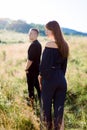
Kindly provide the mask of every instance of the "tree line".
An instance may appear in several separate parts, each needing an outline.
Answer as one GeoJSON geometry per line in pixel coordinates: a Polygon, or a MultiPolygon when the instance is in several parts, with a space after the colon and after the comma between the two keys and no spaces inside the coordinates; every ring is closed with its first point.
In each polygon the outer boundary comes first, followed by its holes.
{"type": "Polygon", "coordinates": [[[41,35],[44,36],[45,36],[44,27],[44,25],[31,23],[30,24],[26,23],[27,22],[22,20],[12,21],[8,19],[0,19],[0,29],[12,30],[13,31],[24,33],[28,33],[29,29],[31,28],[35,28],[39,29],[41,35]]]}
{"type": "MultiPolygon", "coordinates": [[[[15,20],[15,21],[8,19],[4,18],[6,19],[0,19],[0,29],[12,30],[13,31],[24,33],[28,33],[29,29],[31,28],[35,28],[39,29],[40,33],[41,36],[45,36],[44,27],[44,25],[40,24],[31,23],[29,24],[25,22],[27,21],[19,20],[15,20]]],[[[80,32],[72,29],[66,28],[61,28],[64,34],[67,35],[76,35],[83,36],[87,36],[87,33],[80,32]]]]}

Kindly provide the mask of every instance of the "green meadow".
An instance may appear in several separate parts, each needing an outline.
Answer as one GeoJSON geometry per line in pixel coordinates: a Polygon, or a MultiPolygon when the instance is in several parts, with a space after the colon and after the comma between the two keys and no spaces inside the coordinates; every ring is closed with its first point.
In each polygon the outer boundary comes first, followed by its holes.
{"type": "MultiPolygon", "coordinates": [[[[1,30],[0,33],[0,130],[40,130],[39,126],[40,124],[39,115],[40,117],[40,107],[38,101],[34,101],[34,109],[28,106],[26,102],[26,98],[28,94],[26,80],[25,68],[27,59],[27,50],[30,44],[28,40],[28,35],[26,34],[19,33],[7,31],[5,30],[1,30]]],[[[87,37],[75,36],[64,36],[69,45],[70,51],[67,69],[66,76],[68,87],[66,100],[65,105],[64,118],[65,130],[87,130],[87,37]]],[[[42,45],[42,46],[44,50],[45,43],[47,42],[47,38],[39,36],[39,38],[38,38],[42,45]]],[[[37,94],[35,93],[36,98],[37,98],[37,94]]]]}

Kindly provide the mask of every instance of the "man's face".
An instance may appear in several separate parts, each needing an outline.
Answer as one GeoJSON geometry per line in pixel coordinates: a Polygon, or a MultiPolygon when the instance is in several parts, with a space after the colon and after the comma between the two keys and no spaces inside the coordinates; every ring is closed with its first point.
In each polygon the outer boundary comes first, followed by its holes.
{"type": "Polygon", "coordinates": [[[35,41],[33,40],[37,39],[37,32],[33,30],[30,30],[29,33],[29,38],[31,41],[35,41]]]}

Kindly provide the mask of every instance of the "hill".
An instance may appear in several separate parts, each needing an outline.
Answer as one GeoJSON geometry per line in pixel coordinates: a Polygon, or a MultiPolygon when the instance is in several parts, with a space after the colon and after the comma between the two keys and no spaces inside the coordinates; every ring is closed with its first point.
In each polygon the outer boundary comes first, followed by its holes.
{"type": "MultiPolygon", "coordinates": [[[[24,33],[28,33],[28,30],[31,28],[38,28],[40,30],[40,34],[41,36],[45,36],[44,27],[44,25],[32,23],[28,24],[30,23],[26,23],[26,21],[20,20],[16,20],[14,21],[7,18],[2,19],[4,18],[0,18],[0,29],[12,30],[13,31],[24,33]]],[[[74,30],[67,28],[62,28],[63,33],[66,35],[76,35],[83,36],[87,36],[87,33],[85,33],[74,30]]]]}
{"type": "Polygon", "coordinates": [[[66,35],[76,35],[83,36],[87,36],[87,33],[80,32],[72,29],[66,28],[62,28],[63,33],[66,35]]]}

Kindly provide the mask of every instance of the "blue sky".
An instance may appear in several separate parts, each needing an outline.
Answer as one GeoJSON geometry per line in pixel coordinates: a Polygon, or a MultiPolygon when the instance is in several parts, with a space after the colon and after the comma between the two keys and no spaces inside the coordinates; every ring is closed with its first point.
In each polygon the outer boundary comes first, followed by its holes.
{"type": "Polygon", "coordinates": [[[49,21],[54,20],[58,21],[61,27],[65,27],[73,29],[84,32],[87,32],[87,0],[0,0],[0,18],[9,18],[13,20],[15,20],[19,19],[24,20],[28,23],[32,23],[30,22],[36,23],[45,24],[49,21]]]}

